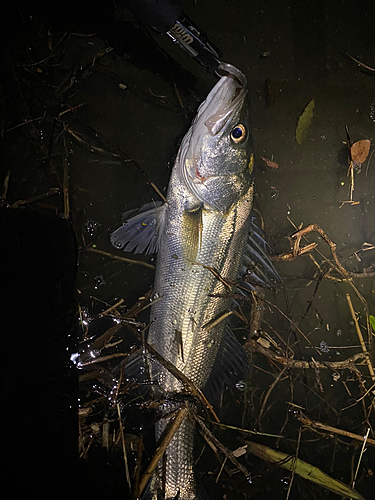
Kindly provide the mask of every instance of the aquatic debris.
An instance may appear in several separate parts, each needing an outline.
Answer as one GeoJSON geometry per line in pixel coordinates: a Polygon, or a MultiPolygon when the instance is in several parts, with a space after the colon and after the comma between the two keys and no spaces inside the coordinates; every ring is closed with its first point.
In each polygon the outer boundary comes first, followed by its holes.
{"type": "Polygon", "coordinates": [[[296,141],[300,146],[304,139],[313,117],[313,110],[315,106],[314,98],[312,99],[305,108],[303,112],[299,118],[295,133],[296,141]]]}
{"type": "Polygon", "coordinates": [[[329,352],[329,348],[325,340],[321,340],[320,345],[320,350],[323,352],[329,352]]]}
{"type": "Polygon", "coordinates": [[[369,315],[369,321],[372,328],[375,333],[375,317],[371,315],[369,315]]]}
{"type": "Polygon", "coordinates": [[[254,442],[246,441],[249,452],[265,460],[275,464],[283,468],[294,472],[302,477],[331,491],[339,495],[354,499],[363,499],[363,497],[357,492],[342,482],[331,477],[318,468],[298,458],[254,442]]]}
{"type": "Polygon", "coordinates": [[[360,168],[367,158],[369,153],[371,142],[369,139],[366,139],[355,142],[350,148],[351,159],[354,168],[360,168]]]}
{"type": "Polygon", "coordinates": [[[261,156],[262,160],[265,162],[268,167],[275,169],[279,168],[279,164],[273,161],[268,159],[261,156]]]}

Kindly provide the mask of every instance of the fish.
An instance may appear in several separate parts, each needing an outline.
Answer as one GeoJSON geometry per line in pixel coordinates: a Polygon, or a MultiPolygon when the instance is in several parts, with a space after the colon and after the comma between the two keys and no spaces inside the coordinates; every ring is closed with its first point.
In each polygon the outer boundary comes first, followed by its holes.
{"type": "MultiPolygon", "coordinates": [[[[136,253],[157,253],[153,298],[147,342],[166,360],[170,362],[210,399],[214,400],[227,383],[240,375],[248,365],[247,355],[230,329],[228,321],[233,305],[233,294],[241,280],[245,285],[247,275],[252,275],[258,282],[269,283],[277,274],[267,256],[266,244],[259,230],[252,229],[252,210],[254,191],[254,151],[249,119],[248,90],[246,76],[235,67],[225,62],[219,65],[220,78],[198,109],[196,116],[181,143],[172,171],[165,203],[148,204],[111,234],[110,239],[115,248],[136,253]],[[254,262],[263,270],[259,273],[250,269],[254,262]]],[[[208,498],[195,478],[193,463],[195,425],[191,418],[185,417],[166,450],[163,481],[160,463],[144,497],[156,499],[163,489],[164,499],[197,500],[208,498]]],[[[155,384],[154,391],[165,398],[164,410],[155,427],[156,441],[160,440],[173,412],[187,399],[182,383],[154,358],[149,355],[150,377],[155,384]]],[[[189,405],[193,410],[197,404],[190,400],[189,405]]]]}

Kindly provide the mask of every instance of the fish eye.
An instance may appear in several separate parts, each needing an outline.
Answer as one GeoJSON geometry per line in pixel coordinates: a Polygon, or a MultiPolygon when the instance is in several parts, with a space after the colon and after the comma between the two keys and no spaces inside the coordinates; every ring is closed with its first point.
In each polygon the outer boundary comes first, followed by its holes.
{"type": "Polygon", "coordinates": [[[230,136],[234,143],[239,143],[243,141],[246,137],[246,130],[244,126],[245,125],[239,124],[232,129],[230,136]]]}

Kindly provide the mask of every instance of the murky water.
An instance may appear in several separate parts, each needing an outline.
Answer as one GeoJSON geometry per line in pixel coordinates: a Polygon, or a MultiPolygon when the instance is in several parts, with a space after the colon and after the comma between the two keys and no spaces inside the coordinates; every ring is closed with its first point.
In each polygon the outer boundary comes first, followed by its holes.
{"type": "MultiPolygon", "coordinates": [[[[251,116],[256,154],[256,208],[261,213],[268,239],[278,254],[289,251],[288,235],[301,225],[317,224],[336,243],[339,260],[348,271],[361,273],[374,263],[375,225],[375,158],[373,145],[360,173],[354,173],[353,204],[341,204],[349,199],[350,179],[347,175],[346,124],[352,141],[374,138],[375,73],[359,67],[344,52],[373,67],[375,63],[373,46],[374,26],[369,4],[357,5],[347,1],[291,2],[254,1],[232,3],[201,1],[185,3],[185,11],[222,51],[224,60],[240,68],[248,78],[251,102],[251,116]],[[313,98],[315,102],[314,117],[301,146],[294,139],[299,116],[313,98]],[[267,167],[261,156],[278,163],[277,170],[267,167]]],[[[216,81],[167,38],[141,29],[134,32],[134,18],[128,14],[105,37],[78,30],[65,37],[61,30],[52,31],[52,48],[60,41],[57,70],[41,64],[27,68],[35,87],[30,109],[41,114],[40,101],[49,115],[58,92],[63,106],[54,132],[42,121],[37,123],[37,130],[49,130],[51,143],[39,138],[47,151],[63,153],[69,173],[69,192],[71,215],[80,250],[75,299],[87,314],[88,335],[100,336],[113,322],[97,316],[121,298],[128,309],[153,286],[153,272],[150,268],[128,264],[81,248],[94,244],[97,250],[123,256],[109,245],[109,234],[120,224],[122,213],[159,198],[150,182],[165,194],[175,153],[198,107],[216,81]],[[53,71],[54,87],[46,83],[53,71]],[[123,46],[119,44],[121,29],[124,33],[123,46]]],[[[312,252],[315,262],[307,255],[276,265],[283,280],[283,288],[267,292],[262,336],[274,340],[274,352],[285,352],[290,344],[297,360],[340,361],[362,352],[346,297],[349,293],[367,343],[366,311],[358,292],[367,303],[369,313],[375,315],[375,278],[354,278],[356,290],[333,271],[334,280],[323,278],[332,252],[317,232],[306,236],[324,256],[312,252]],[[274,306],[287,315],[309,340],[303,339],[295,327],[274,306]]],[[[370,399],[343,411],[363,395],[353,370],[320,370],[318,380],[315,370],[292,370],[283,374],[265,404],[264,397],[282,367],[257,354],[253,358],[255,367],[252,380],[225,393],[221,420],[230,425],[284,436],[277,444],[275,438],[259,438],[259,442],[293,454],[298,440],[299,421],[293,417],[297,407],[313,419],[362,435],[367,430],[370,399]]],[[[197,465],[199,477],[212,498],[286,498],[290,474],[248,454],[243,460],[253,473],[252,485],[229,465],[216,480],[221,466],[208,448],[197,465]]],[[[300,441],[299,456],[349,484],[359,456],[361,442],[304,431],[300,441]]],[[[10,138],[6,158],[20,161],[9,167],[12,173],[7,198],[8,204],[48,190],[58,182],[53,170],[45,176],[38,162],[43,152],[32,153],[35,170],[24,169],[28,160],[16,146],[25,142],[14,130],[5,136],[10,138]]],[[[49,55],[47,27],[41,26],[39,42],[31,60],[22,44],[12,55],[18,64],[42,60],[49,55]]],[[[368,491],[375,460],[371,447],[364,456],[356,486],[363,494],[368,491]]],[[[321,498],[327,493],[296,478],[289,498],[321,498]]],[[[123,410],[129,435],[137,435],[151,414],[142,417],[139,409],[123,410]]],[[[243,444],[244,436],[237,432],[219,430],[216,435],[232,450],[243,444]]],[[[137,341],[123,329],[123,343],[102,354],[127,349],[137,341]]],[[[63,214],[62,197],[56,196],[44,200],[63,214]]],[[[123,474],[120,451],[111,472],[123,474]]],[[[359,368],[366,379],[365,389],[372,387],[366,366],[359,368]]],[[[152,425],[145,440],[152,446],[152,425]]],[[[6,129],[19,124],[7,118],[6,129]]],[[[110,484],[126,484],[123,476],[110,484]]],[[[88,457],[95,469],[96,454],[88,457]]],[[[139,257],[143,262],[154,263],[152,258],[139,257]]],[[[148,322],[147,310],[139,320],[148,322]]],[[[61,162],[56,169],[62,180],[61,162]]],[[[46,205],[34,210],[51,210],[46,205]]]]}

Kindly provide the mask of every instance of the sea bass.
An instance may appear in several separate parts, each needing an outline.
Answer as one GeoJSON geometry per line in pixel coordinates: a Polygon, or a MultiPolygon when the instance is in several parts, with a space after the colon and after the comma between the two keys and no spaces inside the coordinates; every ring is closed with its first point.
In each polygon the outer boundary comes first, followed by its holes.
{"type": "MultiPolygon", "coordinates": [[[[263,263],[272,271],[272,267],[253,232],[250,240],[254,158],[247,103],[247,82],[245,76],[232,65],[221,63],[220,70],[222,75],[198,110],[197,115],[181,144],[172,172],[165,204],[142,210],[111,235],[111,244],[126,251],[157,253],[156,273],[153,294],[155,301],[151,308],[148,343],[192,381],[200,389],[208,394],[213,385],[220,386],[220,381],[240,372],[241,364],[246,363],[246,354],[229,329],[226,319],[231,309],[233,292],[250,259],[263,263]],[[251,258],[247,255],[251,246],[251,258]]],[[[189,500],[207,498],[197,485],[193,470],[193,453],[194,423],[186,417],[166,450],[165,487],[165,499],[189,500]]],[[[167,401],[176,401],[184,391],[183,385],[165,367],[150,358],[151,378],[156,381],[161,392],[167,401]]],[[[161,488],[161,470],[149,486],[148,494],[155,500],[161,488]]],[[[160,438],[170,417],[167,413],[156,423],[156,440],[160,438]]],[[[179,406],[176,402],[169,405],[172,410],[179,406]]]]}

